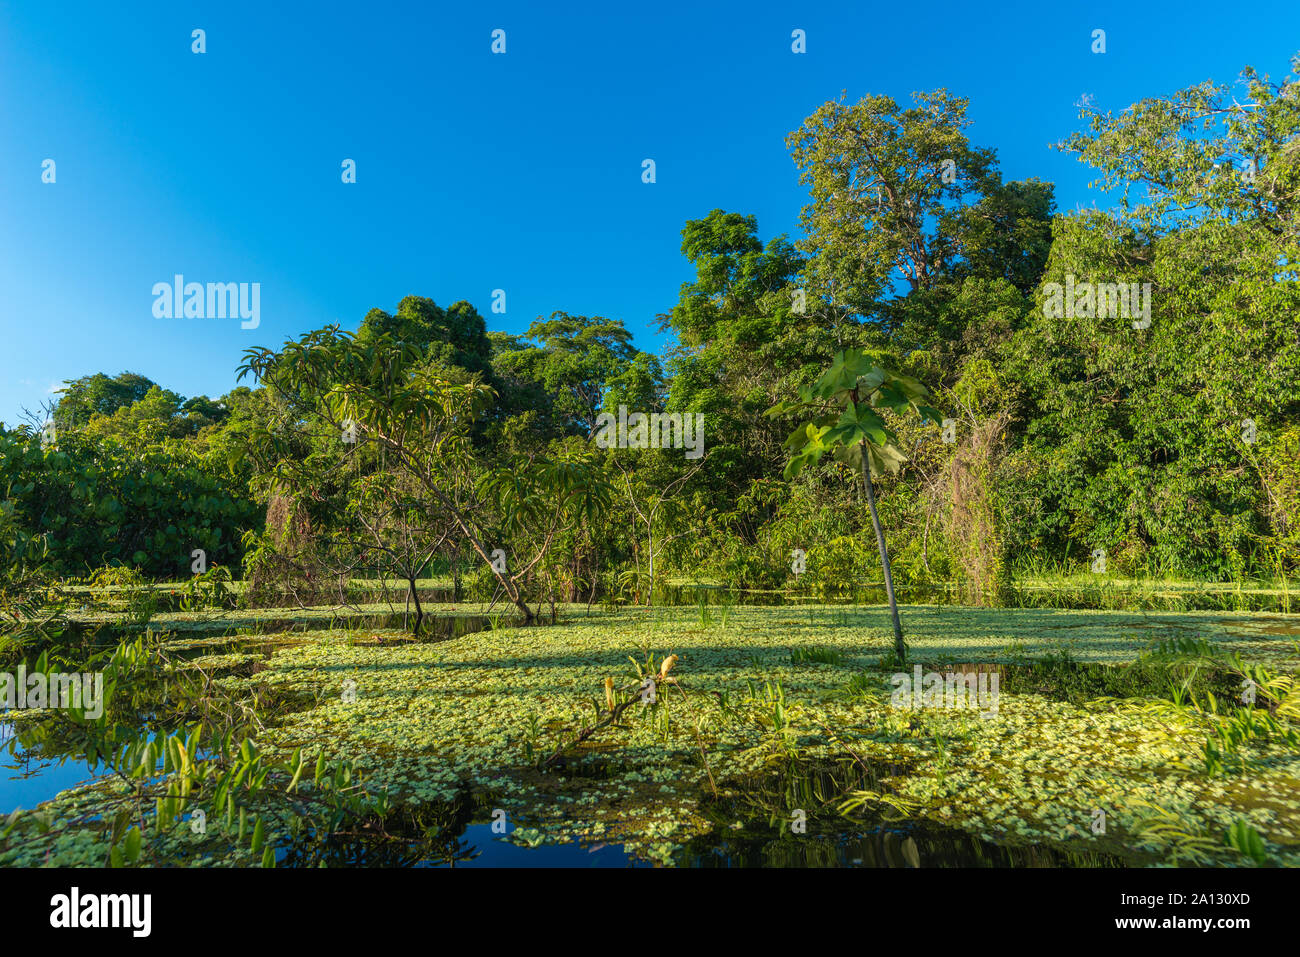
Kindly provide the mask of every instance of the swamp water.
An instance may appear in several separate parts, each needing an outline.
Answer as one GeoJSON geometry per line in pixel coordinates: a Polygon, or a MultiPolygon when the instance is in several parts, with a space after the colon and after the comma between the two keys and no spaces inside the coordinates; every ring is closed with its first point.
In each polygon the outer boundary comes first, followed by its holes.
{"type": "MultiPolygon", "coordinates": [[[[1039,846],[1004,846],[969,833],[924,822],[893,822],[841,830],[795,835],[759,820],[747,820],[738,828],[721,824],[683,847],[672,857],[675,866],[708,868],[759,867],[1055,867],[1124,866],[1123,860],[1089,852],[1075,853],[1039,846]]],[[[315,848],[308,859],[292,847],[277,849],[277,867],[319,866],[323,859],[329,866],[437,867],[603,868],[650,867],[652,863],[627,852],[622,845],[568,843],[527,846],[512,841],[491,824],[469,822],[445,831],[432,851],[427,840],[332,839],[324,852],[315,848]]],[[[67,789],[90,782],[107,774],[102,765],[94,771],[80,755],[50,755],[22,747],[10,723],[0,721],[0,818],[19,808],[30,809],[67,789]]]]}
{"type": "MultiPolygon", "coordinates": [[[[673,864],[684,867],[1048,867],[1125,866],[1125,860],[1088,851],[1075,852],[1042,846],[1006,845],[961,830],[923,821],[824,821],[807,834],[793,835],[787,827],[772,824],[753,808],[720,808],[712,831],[692,840],[673,855],[673,864]]],[[[277,851],[277,866],[362,866],[419,867],[646,867],[654,865],[617,844],[582,844],[575,842],[526,846],[466,816],[444,828],[433,843],[425,836],[387,835],[383,841],[354,837],[329,839],[326,847],[281,846],[277,851]]],[[[21,733],[0,712],[0,818],[19,808],[29,810],[69,789],[106,775],[105,767],[92,768],[82,754],[60,753],[57,743],[40,734],[21,733]]],[[[214,634],[210,631],[201,636],[170,633],[169,654],[177,664],[202,656],[240,653],[263,657],[295,640],[291,630],[277,640],[266,634],[214,634]]],[[[430,618],[420,642],[445,641],[496,626],[483,615],[430,618]]],[[[255,660],[252,671],[266,667],[255,660]]],[[[1003,666],[1004,673],[1020,670],[1003,666]]]]}

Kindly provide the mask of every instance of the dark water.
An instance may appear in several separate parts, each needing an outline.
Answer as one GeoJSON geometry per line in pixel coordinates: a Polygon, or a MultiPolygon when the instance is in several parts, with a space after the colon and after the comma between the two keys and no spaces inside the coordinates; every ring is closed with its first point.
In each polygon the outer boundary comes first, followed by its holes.
{"type": "MultiPolygon", "coordinates": [[[[673,856],[674,866],[688,868],[890,868],[1123,867],[1125,860],[1087,850],[1071,851],[1043,846],[1004,846],[959,830],[926,823],[903,822],[834,834],[793,835],[769,829],[747,827],[742,834],[723,829],[696,838],[673,856]]],[[[330,857],[331,866],[637,868],[659,866],[630,853],[621,845],[568,843],[527,847],[513,844],[484,823],[468,825],[438,853],[352,845],[336,847],[330,857]]],[[[279,866],[293,866],[293,854],[281,856],[279,866]]]]}
{"type": "Polygon", "coordinates": [[[1089,852],[1072,853],[1042,846],[1008,846],[986,841],[966,832],[924,823],[902,823],[830,835],[747,834],[733,837],[716,831],[691,843],[677,858],[678,866],[716,868],[751,867],[852,867],[875,868],[933,867],[948,868],[975,867],[1072,867],[1123,866],[1121,859],[1089,852]]]}
{"type": "MultiPolygon", "coordinates": [[[[716,831],[693,840],[673,857],[674,865],[687,868],[834,868],[1091,867],[1125,866],[1120,858],[1086,851],[1072,852],[1041,846],[1002,846],[962,831],[926,824],[893,824],[834,835],[802,835],[752,832],[740,835],[716,831]]],[[[622,845],[568,843],[531,848],[515,845],[492,831],[491,824],[470,824],[459,834],[454,852],[399,861],[379,861],[362,849],[352,848],[349,862],[335,860],[334,865],[441,867],[641,868],[658,866],[627,852],[622,845]]]]}
{"type": "MultiPolygon", "coordinates": [[[[730,868],[735,867],[1055,867],[1124,866],[1122,859],[1087,852],[1073,853],[1045,847],[1004,846],[956,829],[924,823],[898,823],[827,833],[795,835],[758,822],[750,822],[738,832],[722,826],[688,844],[673,859],[678,867],[730,868]]],[[[322,856],[320,848],[282,848],[277,855],[278,867],[318,866],[323,860],[331,866],[431,867],[618,868],[655,866],[628,853],[622,845],[566,843],[527,847],[510,842],[489,823],[465,823],[453,828],[431,848],[429,841],[392,842],[334,841],[322,856]]],[[[31,809],[67,789],[102,776],[75,756],[47,758],[21,748],[11,736],[11,725],[0,722],[0,747],[6,748],[0,764],[0,817],[20,808],[31,809]]]]}
{"type": "Polygon", "coordinates": [[[646,867],[650,865],[627,854],[621,845],[594,845],[587,847],[574,843],[543,845],[533,848],[516,845],[493,833],[490,824],[471,824],[466,827],[460,839],[471,850],[472,856],[453,862],[445,860],[422,861],[414,866],[455,867],[500,867],[541,868],[560,867],[573,868],[646,867]]]}
{"type": "MultiPolygon", "coordinates": [[[[309,612],[302,617],[262,618],[251,620],[224,620],[214,615],[213,620],[154,622],[148,630],[173,638],[196,637],[245,637],[253,635],[274,635],[337,628],[347,631],[405,629],[415,618],[401,613],[366,614],[332,618],[323,612],[309,612]]],[[[113,647],[117,642],[138,636],[142,629],[137,625],[98,622],[70,621],[63,626],[63,641],[74,645],[92,644],[100,649],[113,647]]],[[[493,628],[493,617],[478,614],[432,616],[426,613],[418,641],[447,640],[493,628]]],[[[514,627],[518,622],[507,614],[497,619],[496,626],[502,628],[514,627]]],[[[538,620],[532,625],[539,627],[547,623],[538,620]]]]}

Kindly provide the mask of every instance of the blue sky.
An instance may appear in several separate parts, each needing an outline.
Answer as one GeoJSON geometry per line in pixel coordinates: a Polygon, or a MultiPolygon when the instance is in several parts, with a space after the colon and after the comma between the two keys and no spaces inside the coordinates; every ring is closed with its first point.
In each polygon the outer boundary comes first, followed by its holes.
{"type": "Polygon", "coordinates": [[[804,195],[783,139],[827,98],[945,88],[971,99],[972,142],[997,149],[1006,180],[1034,176],[1056,182],[1059,207],[1093,203],[1087,168],[1048,147],[1078,126],[1076,104],[1084,93],[1108,109],[1207,79],[1230,83],[1246,63],[1282,78],[1300,44],[1300,6],[1292,0],[1249,3],[1004,3],[988,14],[972,3],[782,3],[514,4],[262,3],[0,3],[0,420],[13,424],[62,380],[96,372],[136,371],[186,396],[227,392],[245,347],[271,345],[333,321],[353,329],[371,306],[392,310],[405,294],[473,302],[494,329],[518,332],[553,310],[622,318],[645,349],[662,350],[651,320],[671,307],[690,271],[679,250],[681,226],[715,208],[757,215],[762,236],[794,234],[804,195]],[[261,326],[245,331],[235,319],[154,319],[152,287],[178,273],[188,281],[261,283],[261,326]],[[791,53],[791,31],[806,30],[807,54],[791,53]],[[506,290],[506,314],[491,314],[492,289],[506,290]],[[1090,52],[1092,30],[1106,30],[1107,53],[1090,52]],[[340,182],[345,157],[357,161],[357,183],[340,182]],[[507,53],[489,52],[495,28],[506,30],[507,53]],[[657,183],[640,181],[644,158],[657,161],[657,183]],[[206,30],[207,53],[190,52],[195,28],[206,30]],[[56,183],[40,181],[46,158],[56,160],[56,183]]]}

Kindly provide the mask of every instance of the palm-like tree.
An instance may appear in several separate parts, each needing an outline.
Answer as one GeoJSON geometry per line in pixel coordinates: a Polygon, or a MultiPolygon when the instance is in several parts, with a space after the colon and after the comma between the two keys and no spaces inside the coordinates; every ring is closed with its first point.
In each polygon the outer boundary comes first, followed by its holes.
{"type": "Polygon", "coordinates": [[[893,585],[890,561],[874,495],[873,477],[896,472],[907,458],[900,449],[897,436],[888,428],[879,410],[887,409],[903,415],[910,410],[933,423],[941,420],[941,414],[925,403],[930,394],[918,380],[882,368],[860,350],[850,349],[837,353],[831,367],[813,385],[800,387],[798,400],[778,403],[766,412],[772,417],[796,413],[813,417],[798,428],[785,443],[792,455],[783,472],[787,480],[796,476],[805,465],[817,463],[828,450],[838,462],[858,467],[877,540],[895,639],[895,655],[900,664],[907,656],[893,585]]]}

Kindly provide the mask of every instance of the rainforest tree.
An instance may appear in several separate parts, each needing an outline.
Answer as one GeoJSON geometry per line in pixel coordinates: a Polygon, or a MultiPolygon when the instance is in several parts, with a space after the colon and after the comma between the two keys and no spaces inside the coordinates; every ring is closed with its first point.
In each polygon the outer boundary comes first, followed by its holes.
{"type": "Polygon", "coordinates": [[[874,494],[873,479],[884,474],[896,472],[906,457],[900,447],[897,434],[886,424],[885,409],[899,416],[911,410],[934,423],[942,417],[925,403],[929,391],[917,380],[885,370],[860,351],[851,348],[837,355],[829,370],[811,386],[800,390],[798,400],[779,402],[770,409],[768,415],[813,414],[812,419],[798,427],[786,442],[792,454],[783,474],[790,480],[807,465],[817,463],[828,450],[838,462],[854,467],[860,476],[877,542],[895,638],[895,655],[899,664],[905,660],[906,650],[893,586],[891,566],[874,494]]]}

